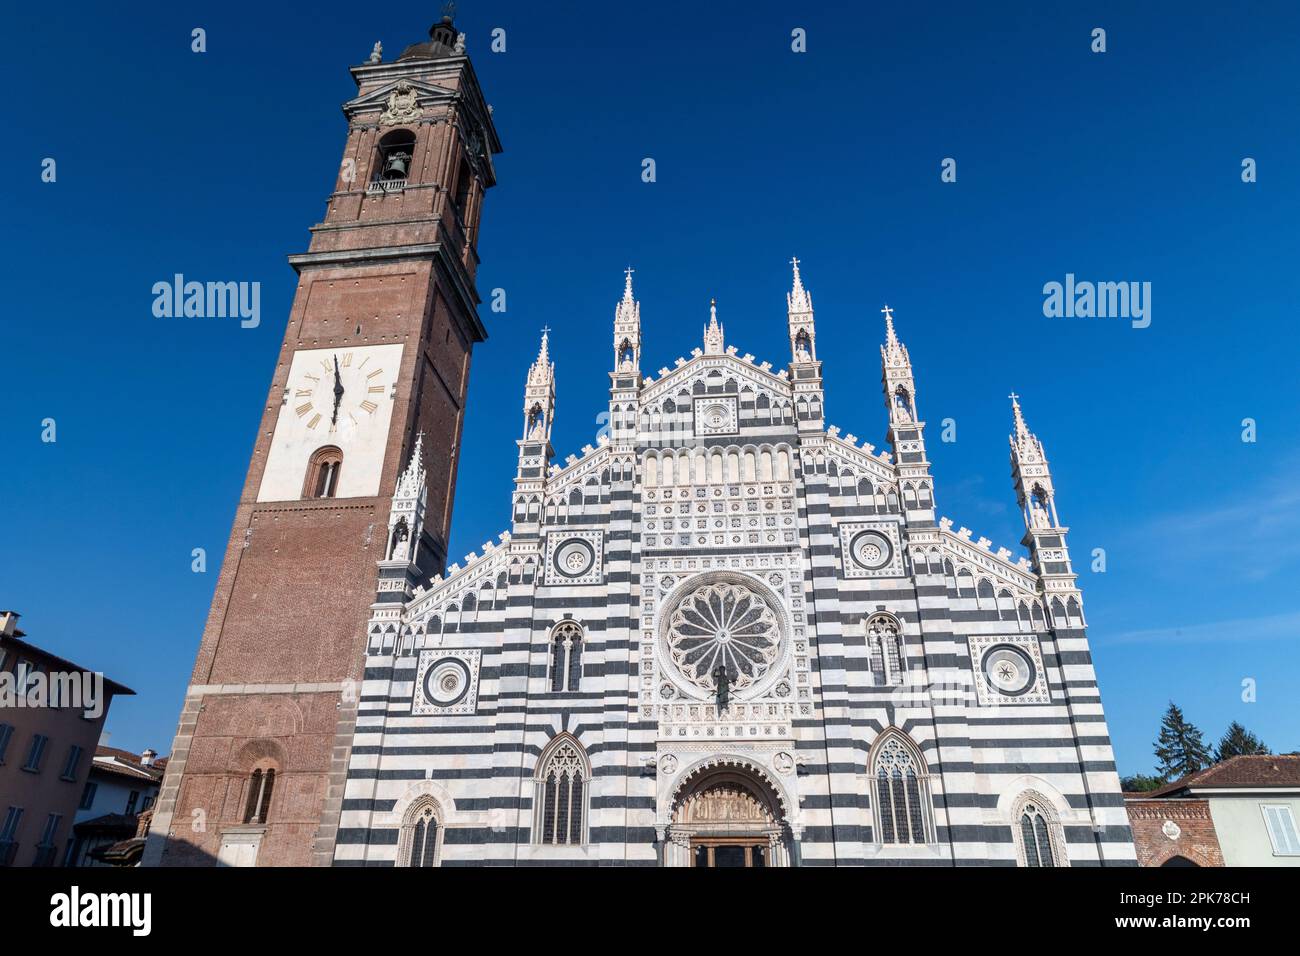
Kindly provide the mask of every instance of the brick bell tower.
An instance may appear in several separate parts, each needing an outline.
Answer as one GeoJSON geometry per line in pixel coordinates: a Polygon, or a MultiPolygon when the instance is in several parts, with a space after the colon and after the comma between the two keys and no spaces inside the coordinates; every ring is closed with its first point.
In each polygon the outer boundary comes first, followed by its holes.
{"type": "Polygon", "coordinates": [[[422,576],[439,575],[444,567],[471,352],[487,336],[476,310],[476,243],[484,192],[495,183],[491,156],[501,150],[492,117],[452,19],[447,15],[429,31],[429,41],[409,46],[394,62],[384,62],[379,43],[367,62],[351,69],[359,94],[343,106],[349,127],[339,173],[323,222],[313,227],[309,251],[289,258],[300,279],[161,792],[144,861],[146,865],[330,865],[365,648],[365,626],[375,594],[394,488],[421,432],[428,493],[423,531],[410,550],[422,576]]]}

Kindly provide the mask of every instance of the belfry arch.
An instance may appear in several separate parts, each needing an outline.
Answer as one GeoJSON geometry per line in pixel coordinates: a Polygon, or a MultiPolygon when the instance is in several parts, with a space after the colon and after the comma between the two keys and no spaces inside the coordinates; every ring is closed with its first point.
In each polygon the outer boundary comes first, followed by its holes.
{"type": "Polygon", "coordinates": [[[755,868],[792,866],[792,830],[788,820],[788,805],[783,789],[763,768],[746,760],[721,757],[704,761],[682,775],[672,791],[668,808],[671,821],[666,828],[662,864],[673,867],[738,867],[755,868]]]}

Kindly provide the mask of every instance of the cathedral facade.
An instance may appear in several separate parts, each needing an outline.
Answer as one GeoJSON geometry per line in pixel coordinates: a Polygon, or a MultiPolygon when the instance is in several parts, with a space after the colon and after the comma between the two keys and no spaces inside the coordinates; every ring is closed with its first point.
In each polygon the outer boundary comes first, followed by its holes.
{"type": "Polygon", "coordinates": [[[1083,613],[1044,451],[1013,397],[1012,470],[1024,513],[1029,557],[1018,557],[938,518],[913,369],[886,306],[881,363],[890,450],[882,452],[826,424],[813,307],[796,262],[787,301],[790,359],[780,370],[727,344],[714,307],[699,347],[654,378],[641,373],[642,325],[630,271],[613,319],[608,427],[596,446],[554,463],[555,370],[546,338],[526,378],[511,527],[440,580],[426,581],[407,544],[420,536],[425,494],[421,442],[398,486],[372,614],[335,865],[651,865],[674,866],[1133,864],[1134,852],[1084,631],[1083,613]]]}
{"type": "Polygon", "coordinates": [[[913,368],[886,307],[880,356],[888,451],[827,426],[812,300],[795,265],[788,301],[789,358],[775,366],[731,346],[713,309],[698,349],[652,375],[643,367],[641,314],[629,272],[611,324],[609,424],[595,446],[554,461],[555,372],[546,335],[525,380],[509,528],[459,565],[445,566],[472,349],[488,334],[476,310],[477,235],[500,141],[460,36],[447,17],[390,62],[380,47],[352,70],[358,94],[343,106],[348,132],[337,179],[307,252],[289,257],[299,282],[145,850],[145,865],[451,866],[456,865],[816,866],[829,865],[1133,865],[1135,856],[1085,632],[1085,618],[1045,452],[1012,399],[1011,467],[1026,526],[1021,557],[939,517],[913,368]]]}

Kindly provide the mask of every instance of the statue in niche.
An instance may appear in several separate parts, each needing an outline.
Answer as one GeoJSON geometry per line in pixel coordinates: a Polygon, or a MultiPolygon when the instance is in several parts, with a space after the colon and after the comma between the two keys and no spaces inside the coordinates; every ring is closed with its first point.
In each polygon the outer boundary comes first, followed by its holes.
{"type": "Polygon", "coordinates": [[[408,560],[410,546],[409,539],[409,531],[404,517],[396,525],[393,532],[392,560],[408,560]]]}
{"type": "Polygon", "coordinates": [[[540,405],[534,405],[529,414],[527,429],[527,438],[532,439],[541,439],[545,437],[545,419],[540,405]]]}

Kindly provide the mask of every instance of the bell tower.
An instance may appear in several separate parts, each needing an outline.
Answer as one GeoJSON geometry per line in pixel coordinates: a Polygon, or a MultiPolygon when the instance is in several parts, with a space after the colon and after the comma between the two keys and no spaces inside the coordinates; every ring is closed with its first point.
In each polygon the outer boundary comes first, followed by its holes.
{"type": "Polygon", "coordinates": [[[487,333],[477,314],[476,247],[484,194],[495,183],[492,156],[502,150],[490,112],[451,16],[444,16],[422,41],[387,63],[377,42],[367,61],[351,68],[358,94],[342,106],[348,130],[333,190],[305,253],[289,256],[298,284],[180,721],[145,857],[145,865],[330,865],[365,649],[365,627],[377,589],[380,562],[392,561],[394,500],[406,465],[422,470],[426,492],[398,547],[415,580],[440,575],[445,563],[471,353],[487,333]]]}

